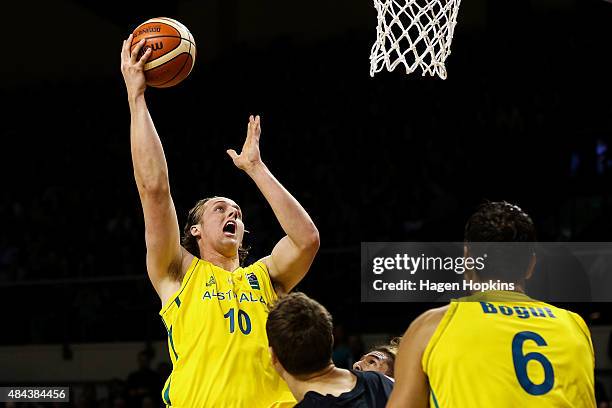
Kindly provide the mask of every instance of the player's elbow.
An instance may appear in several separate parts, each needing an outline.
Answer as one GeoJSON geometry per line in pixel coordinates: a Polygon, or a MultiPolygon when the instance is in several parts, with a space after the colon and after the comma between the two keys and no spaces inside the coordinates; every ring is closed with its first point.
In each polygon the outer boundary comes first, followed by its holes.
{"type": "Polygon", "coordinates": [[[310,254],[313,256],[318,252],[320,245],[320,236],[318,230],[314,227],[312,232],[309,233],[305,238],[303,245],[301,249],[302,251],[310,254]]]}
{"type": "Polygon", "coordinates": [[[139,191],[141,195],[156,196],[168,195],[170,190],[168,174],[166,169],[137,166],[135,162],[134,171],[134,176],[139,191]]]}
{"type": "Polygon", "coordinates": [[[299,236],[299,240],[293,239],[293,244],[296,248],[301,254],[309,254],[313,256],[316,254],[320,246],[320,238],[319,233],[316,227],[313,224],[311,230],[306,232],[303,231],[299,236]]]}
{"type": "Polygon", "coordinates": [[[144,180],[140,180],[138,184],[138,189],[140,193],[141,197],[154,199],[157,198],[166,197],[170,195],[170,189],[167,181],[161,180],[149,179],[144,180]]]}

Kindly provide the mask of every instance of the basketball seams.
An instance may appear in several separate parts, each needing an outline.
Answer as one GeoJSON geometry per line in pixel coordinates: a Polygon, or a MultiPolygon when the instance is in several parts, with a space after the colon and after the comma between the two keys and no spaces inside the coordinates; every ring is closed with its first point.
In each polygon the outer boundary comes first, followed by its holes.
{"type": "MultiPolygon", "coordinates": [[[[186,52],[183,52],[179,54],[159,65],[151,69],[152,70],[156,70],[162,67],[167,64],[174,62],[179,58],[180,58],[184,55],[190,56],[190,54],[186,52]]],[[[155,87],[159,87],[162,85],[166,84],[171,81],[167,79],[167,81],[159,83],[151,84],[150,85],[155,87]]],[[[170,80],[174,79],[178,74],[182,70],[178,70],[178,73],[170,80]]]]}
{"type": "Polygon", "coordinates": [[[187,56],[180,69],[178,69],[174,76],[168,80],[164,82],[157,85],[157,86],[162,87],[172,82],[181,73],[185,66],[187,61],[189,60],[190,54],[188,53],[183,53],[181,54],[174,59],[176,59],[183,55],[187,55],[187,56]]]}
{"type": "MultiPolygon", "coordinates": [[[[188,56],[181,67],[177,72],[174,77],[173,77],[169,80],[163,83],[158,85],[160,87],[169,83],[170,83],[177,77],[182,73],[185,66],[190,59],[191,58],[193,62],[193,58],[190,53],[191,49],[191,43],[189,43],[189,49],[187,53],[188,56]]],[[[189,71],[185,77],[186,78],[189,74],[191,71],[192,66],[193,68],[193,63],[189,71]]],[[[183,55],[185,53],[183,53],[179,55],[183,55]]]]}
{"type": "Polygon", "coordinates": [[[191,55],[186,53],[187,57],[185,60],[181,69],[175,77],[169,81],[159,85],[156,85],[161,88],[166,88],[171,87],[181,82],[185,79],[186,79],[188,75],[188,71],[185,71],[185,67],[186,69],[188,64],[192,63],[193,60],[191,55]]]}
{"type": "Polygon", "coordinates": [[[147,71],[162,65],[185,52],[188,52],[188,48],[185,43],[186,42],[181,41],[173,50],[164,54],[152,61],[148,61],[145,65],[145,71],[147,71]]]}
{"type": "MultiPolygon", "coordinates": [[[[189,76],[193,68],[195,59],[195,44],[194,47],[194,54],[191,53],[192,42],[189,42],[189,51],[188,51],[192,59],[192,63],[190,68],[188,72],[185,77],[189,76]]],[[[184,68],[181,68],[181,72],[182,70],[184,68]]]]}
{"type": "MultiPolygon", "coordinates": [[[[175,35],[160,35],[156,36],[152,36],[143,38],[147,40],[149,39],[160,38],[179,38],[179,39],[187,41],[191,43],[195,46],[195,43],[186,38],[182,37],[179,35],[173,36],[175,35]]],[[[133,47],[133,46],[137,44],[137,42],[131,45],[131,50],[133,47]]]]}
{"type": "Polygon", "coordinates": [[[181,30],[188,36],[190,41],[195,44],[193,37],[190,32],[185,25],[178,21],[170,18],[164,17],[159,17],[159,19],[161,19],[165,21],[174,26],[177,30],[181,31],[181,30]]]}
{"type": "Polygon", "coordinates": [[[150,70],[157,69],[164,66],[165,65],[172,62],[177,58],[181,57],[183,55],[188,53],[186,52],[181,52],[180,54],[176,55],[160,64],[152,68],[150,68],[150,70]]]}
{"type": "Polygon", "coordinates": [[[150,19],[149,21],[168,25],[169,26],[176,30],[181,36],[183,38],[189,37],[188,32],[189,34],[189,30],[182,24],[175,20],[168,18],[164,17],[160,17],[158,18],[150,19]]]}
{"type": "Polygon", "coordinates": [[[183,38],[189,41],[193,44],[194,48],[196,46],[194,37],[185,25],[178,21],[170,18],[164,17],[158,17],[159,20],[162,20],[171,25],[176,29],[181,32],[181,34],[185,36],[183,38]]]}
{"type": "MultiPolygon", "coordinates": [[[[197,49],[194,38],[193,37],[190,32],[189,34],[192,40],[190,43],[193,47],[193,51],[192,53],[190,48],[190,52],[192,55],[192,57],[195,63],[195,61],[197,50],[197,49]]],[[[192,66],[190,72],[192,71],[193,65],[192,66]]]]}

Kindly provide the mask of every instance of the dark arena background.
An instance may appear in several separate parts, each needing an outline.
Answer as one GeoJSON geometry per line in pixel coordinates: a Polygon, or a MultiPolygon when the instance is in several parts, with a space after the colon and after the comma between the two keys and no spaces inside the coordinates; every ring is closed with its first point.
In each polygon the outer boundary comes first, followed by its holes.
{"type": "MultiPolygon", "coordinates": [[[[195,37],[199,53],[191,77],[172,89],[148,89],[147,100],[168,158],[172,192],[182,228],[188,209],[200,198],[215,195],[232,196],[243,208],[252,260],[268,254],[282,234],[272,212],[250,179],[232,165],[224,150],[241,147],[249,113],[262,114],[261,154],[266,164],[311,214],[321,234],[321,249],[311,270],[298,288],[324,304],[335,318],[335,363],[345,368],[370,346],[403,333],[413,319],[432,304],[360,302],[360,241],[462,241],[465,219],[484,199],[515,201],[534,218],[541,241],[612,241],[612,31],[612,5],[602,0],[462,0],[446,81],[396,72],[369,77],[369,52],[375,37],[376,13],[370,1],[251,2],[242,0],[118,2],[58,0],[39,4],[13,2],[4,16],[6,42],[0,67],[2,108],[0,162],[3,187],[0,191],[0,303],[4,316],[0,339],[0,385],[70,385],[72,407],[156,407],[169,364],[165,330],[158,315],[160,303],[146,276],[143,219],[130,160],[128,103],[119,67],[121,42],[137,25],[150,17],[167,16],[183,22],[195,37]]],[[[579,312],[590,326],[595,347],[598,400],[612,399],[611,316],[609,303],[560,305],[579,312]]]]}

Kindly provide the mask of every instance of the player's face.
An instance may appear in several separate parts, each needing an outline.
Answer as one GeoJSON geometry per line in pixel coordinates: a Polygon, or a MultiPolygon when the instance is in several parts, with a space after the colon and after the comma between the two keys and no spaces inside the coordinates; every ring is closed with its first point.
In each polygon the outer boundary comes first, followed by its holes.
{"type": "Polygon", "coordinates": [[[221,197],[217,197],[207,202],[203,211],[200,222],[203,241],[204,245],[211,245],[218,252],[226,256],[230,257],[236,254],[244,236],[244,225],[242,219],[242,213],[240,208],[233,200],[221,197]]]}
{"type": "Polygon", "coordinates": [[[362,356],[360,360],[354,363],[353,368],[354,370],[363,371],[376,371],[386,375],[390,372],[389,361],[388,357],[384,353],[376,351],[374,351],[362,356]]]}

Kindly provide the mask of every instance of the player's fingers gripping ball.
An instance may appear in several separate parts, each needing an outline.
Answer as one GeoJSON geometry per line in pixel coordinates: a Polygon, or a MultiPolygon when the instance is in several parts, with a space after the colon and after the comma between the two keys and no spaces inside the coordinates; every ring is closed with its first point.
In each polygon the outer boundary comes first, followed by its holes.
{"type": "Polygon", "coordinates": [[[143,67],[147,85],[154,87],[163,88],[174,86],[184,80],[189,74],[193,68],[196,54],[196,45],[193,37],[187,28],[177,21],[169,18],[161,17],[148,20],[134,30],[130,48],[130,53],[141,40],[145,38],[145,43],[139,53],[138,58],[142,57],[147,49],[151,49],[151,54],[143,67]]]}

